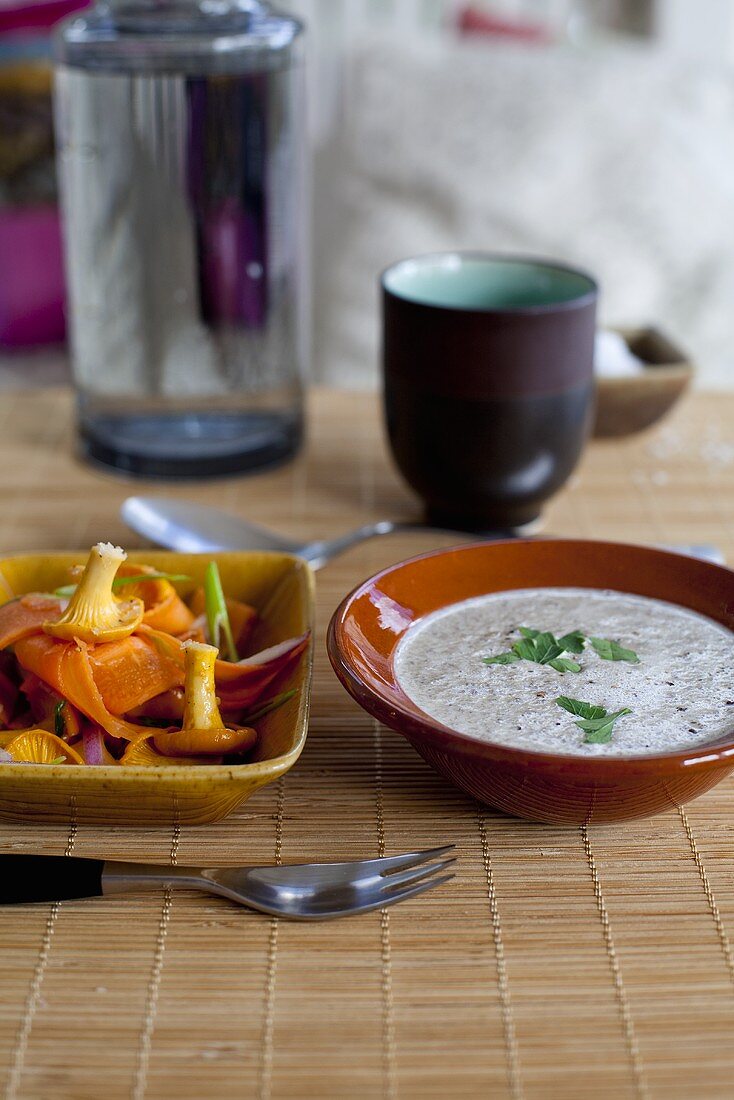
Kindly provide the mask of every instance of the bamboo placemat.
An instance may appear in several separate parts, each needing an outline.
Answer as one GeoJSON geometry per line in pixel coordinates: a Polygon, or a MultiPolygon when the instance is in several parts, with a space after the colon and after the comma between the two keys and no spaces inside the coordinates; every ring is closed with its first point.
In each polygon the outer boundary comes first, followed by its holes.
{"type": "MultiPolygon", "coordinates": [[[[734,934],[734,786],[728,781],[684,810],[628,825],[581,830],[527,824],[477,806],[441,781],[398,736],[380,727],[345,696],[328,667],[322,640],[328,617],[344,591],[381,566],[448,540],[420,533],[366,543],[319,573],[317,660],[310,739],[301,761],[282,783],[259,792],[237,815],[218,825],[170,831],[0,826],[0,849],[191,862],[339,859],[454,842],[460,855],[451,885],[381,914],[310,927],[278,922],[190,893],[17,908],[0,912],[0,1086],[8,1100],[71,1098],[322,1100],[326,1098],[579,1098],[729,1098],[734,1092],[734,961],[729,936],[734,934]]],[[[652,542],[712,542],[734,561],[734,396],[694,396],[658,431],[625,443],[594,444],[573,482],[546,512],[548,532],[652,542]]],[[[416,506],[388,467],[373,397],[321,392],[313,400],[309,449],[295,465],[263,476],[165,490],[218,505],[295,535],[324,536],[377,517],[413,518],[416,506]]],[[[120,501],[141,486],[82,467],[71,458],[70,400],[61,390],[4,395],[0,415],[0,551],[81,547],[103,538],[135,544],[116,517],[120,501]]]]}

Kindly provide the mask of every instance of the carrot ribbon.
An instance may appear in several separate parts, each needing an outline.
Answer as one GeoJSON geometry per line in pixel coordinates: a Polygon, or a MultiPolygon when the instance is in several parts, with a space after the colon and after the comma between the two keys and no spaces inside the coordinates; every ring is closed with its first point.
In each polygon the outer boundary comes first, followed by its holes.
{"type": "MultiPolygon", "coordinates": [[[[142,707],[156,697],[184,684],[184,661],[181,638],[144,620],[135,633],[121,640],[93,645],[61,641],[43,633],[43,623],[59,609],[60,600],[33,593],[0,606],[0,650],[15,645],[15,654],[21,667],[37,676],[110,734],[128,739],[137,737],[142,728],[119,717],[142,707]]],[[[222,710],[231,713],[252,706],[279,675],[291,668],[308,644],[308,633],[233,663],[217,659],[214,676],[222,710]]],[[[148,581],[130,587],[138,589],[167,584],[186,614],[167,595],[151,605],[151,621],[166,621],[169,626],[190,630],[194,617],[168,582],[148,581]]],[[[252,618],[243,611],[242,626],[246,632],[252,618]]]]}
{"type": "Polygon", "coordinates": [[[0,606],[0,650],[12,645],[23,638],[42,631],[43,624],[49,617],[59,613],[61,601],[53,597],[35,594],[29,594],[0,606]]]}
{"type": "Polygon", "coordinates": [[[110,735],[128,740],[135,740],[142,736],[149,736],[151,730],[126,721],[111,713],[106,706],[93,677],[88,647],[84,643],[70,642],[60,642],[44,634],[39,634],[19,640],[16,645],[16,655],[20,665],[40,678],[85,715],[104,729],[110,735]]]}

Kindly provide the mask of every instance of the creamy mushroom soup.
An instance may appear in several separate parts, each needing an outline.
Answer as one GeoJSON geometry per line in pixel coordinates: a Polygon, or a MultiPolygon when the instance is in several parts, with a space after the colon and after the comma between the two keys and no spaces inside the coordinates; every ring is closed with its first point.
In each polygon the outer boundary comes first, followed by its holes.
{"type": "Polygon", "coordinates": [[[715,741],[734,729],[734,634],[718,623],[670,603],[613,591],[575,588],[546,588],[504,591],[458,603],[422,618],[407,631],[395,655],[395,673],[404,693],[428,715],[455,730],[480,740],[545,752],[622,756],[660,753],[715,741]]]}

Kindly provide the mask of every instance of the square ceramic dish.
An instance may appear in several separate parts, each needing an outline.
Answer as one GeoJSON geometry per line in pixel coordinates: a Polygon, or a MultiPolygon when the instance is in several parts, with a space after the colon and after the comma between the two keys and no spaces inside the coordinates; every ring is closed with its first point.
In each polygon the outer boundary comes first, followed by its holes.
{"type": "MultiPolygon", "coordinates": [[[[312,671],[312,644],[295,669],[277,686],[298,690],[293,699],[258,723],[260,738],[249,764],[154,768],[139,766],[126,767],[0,764],[0,819],[28,822],[50,822],[131,825],[203,824],[220,820],[260,788],[285,773],[297,761],[306,740],[312,671]]],[[[152,564],[158,570],[189,575],[192,581],[176,585],[183,597],[202,583],[208,561],[217,560],[225,594],[256,606],[262,618],[255,644],[259,650],[313,628],[313,574],[306,563],[288,554],[235,552],[195,555],[158,551],[136,551],[129,554],[128,561],[152,564]]],[[[68,582],[68,567],[86,560],[86,552],[24,555],[0,559],[0,590],[3,600],[31,591],[49,591],[68,582]]]]}

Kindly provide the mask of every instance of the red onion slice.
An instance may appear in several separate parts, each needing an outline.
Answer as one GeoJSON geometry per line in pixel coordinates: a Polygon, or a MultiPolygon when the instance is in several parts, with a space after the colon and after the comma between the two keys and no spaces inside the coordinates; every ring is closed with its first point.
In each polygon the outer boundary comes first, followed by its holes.
{"type": "Polygon", "coordinates": [[[232,664],[232,668],[247,668],[253,666],[258,667],[281,659],[303,644],[308,637],[308,633],[297,637],[291,638],[261,651],[232,664]]]}
{"type": "Polygon", "coordinates": [[[104,735],[102,730],[98,727],[94,727],[90,729],[86,727],[83,733],[83,740],[85,761],[87,765],[100,766],[104,764],[104,735]]]}

